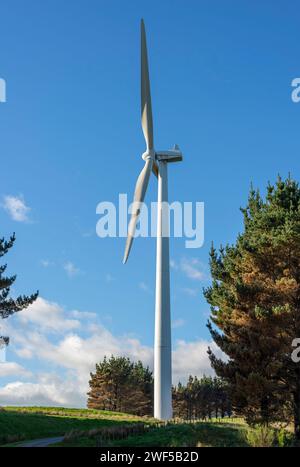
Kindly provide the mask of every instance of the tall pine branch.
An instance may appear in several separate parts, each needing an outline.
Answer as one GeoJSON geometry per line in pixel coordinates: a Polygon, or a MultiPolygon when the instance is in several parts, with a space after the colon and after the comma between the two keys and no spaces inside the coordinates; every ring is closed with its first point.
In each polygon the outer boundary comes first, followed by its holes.
{"type": "MultiPolygon", "coordinates": [[[[10,297],[10,288],[14,283],[16,279],[16,275],[10,276],[4,276],[8,264],[4,264],[0,266],[0,318],[3,319],[7,318],[11,315],[26,308],[35,301],[38,296],[38,292],[34,293],[29,296],[21,295],[14,299],[15,298],[10,297]]],[[[0,257],[6,255],[13,246],[15,241],[15,233],[7,240],[1,237],[0,242],[0,257]]],[[[6,346],[9,342],[9,338],[5,336],[0,336],[0,346],[6,346]]]]}

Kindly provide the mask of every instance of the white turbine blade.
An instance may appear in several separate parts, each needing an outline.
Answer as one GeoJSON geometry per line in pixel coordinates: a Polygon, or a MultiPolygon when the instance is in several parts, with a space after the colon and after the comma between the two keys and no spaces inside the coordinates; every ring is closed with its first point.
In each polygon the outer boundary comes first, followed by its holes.
{"type": "Polygon", "coordinates": [[[144,168],[142,170],[137,180],[135,189],[133,207],[128,229],[128,233],[123,261],[124,265],[128,258],[132,244],[136,227],[140,212],[141,208],[141,204],[144,200],[149,181],[150,175],[152,170],[153,162],[152,158],[148,158],[145,162],[144,168]]]}
{"type": "Polygon", "coordinates": [[[143,19],[141,21],[141,115],[142,127],[148,150],[153,148],[153,127],[152,110],[150,88],[149,72],[148,63],[147,51],[146,38],[145,27],[143,19]]]}

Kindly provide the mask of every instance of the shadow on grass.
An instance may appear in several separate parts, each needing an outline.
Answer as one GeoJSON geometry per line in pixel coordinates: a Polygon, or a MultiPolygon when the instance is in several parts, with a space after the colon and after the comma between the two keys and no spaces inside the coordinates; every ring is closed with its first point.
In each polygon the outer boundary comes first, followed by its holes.
{"type": "Polygon", "coordinates": [[[46,410],[32,409],[32,408],[20,410],[9,409],[0,411],[0,444],[13,443],[19,441],[58,436],[62,436],[67,432],[73,430],[89,430],[102,427],[125,423],[134,423],[141,420],[122,414],[112,414],[108,412],[87,411],[66,410],[50,409],[46,410]]]}

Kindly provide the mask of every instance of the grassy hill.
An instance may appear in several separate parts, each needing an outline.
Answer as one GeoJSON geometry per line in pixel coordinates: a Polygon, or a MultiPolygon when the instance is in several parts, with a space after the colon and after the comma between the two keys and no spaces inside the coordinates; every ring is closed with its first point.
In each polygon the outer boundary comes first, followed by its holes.
{"type": "Polygon", "coordinates": [[[244,447],[248,446],[245,435],[247,428],[245,424],[241,421],[235,423],[229,422],[212,421],[210,422],[186,423],[172,423],[165,426],[156,427],[154,426],[144,433],[139,433],[120,439],[101,440],[97,443],[97,436],[83,433],[77,437],[75,433],[73,438],[58,444],[60,446],[91,446],[146,447],[238,447],[244,447]]]}
{"type": "Polygon", "coordinates": [[[0,411],[0,444],[14,443],[18,441],[66,435],[65,441],[58,444],[63,447],[74,446],[92,446],[101,445],[122,446],[212,446],[247,446],[245,434],[247,428],[244,422],[240,419],[194,423],[172,423],[165,426],[157,423],[154,419],[138,417],[122,413],[84,409],[73,409],[49,407],[6,407],[0,411]]]}
{"type": "Polygon", "coordinates": [[[72,430],[89,430],[107,426],[136,423],[141,421],[141,418],[126,414],[115,412],[101,411],[85,409],[71,409],[51,407],[6,407],[0,410],[0,444],[10,443],[21,440],[29,440],[39,438],[57,436],[62,436],[66,433],[72,430]]]}

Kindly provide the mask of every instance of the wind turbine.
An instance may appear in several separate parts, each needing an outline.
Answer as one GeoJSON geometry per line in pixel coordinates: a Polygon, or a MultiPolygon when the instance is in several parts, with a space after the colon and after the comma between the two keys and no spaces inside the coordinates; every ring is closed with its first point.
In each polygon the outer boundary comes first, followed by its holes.
{"type": "Polygon", "coordinates": [[[156,277],[155,322],[154,363],[154,417],[163,420],[172,419],[172,382],[171,359],[171,331],[170,308],[170,285],[169,262],[169,227],[168,190],[167,167],[168,163],[182,161],[182,154],[177,145],[170,151],[156,151],[154,148],[152,110],[146,39],[144,21],[141,19],[141,117],[142,127],[146,143],[146,150],[142,155],[145,164],[137,180],[134,195],[134,200],[130,219],[123,263],[127,261],[131,248],[137,223],[148,185],[151,171],[158,177],[157,229],[156,277]]]}

